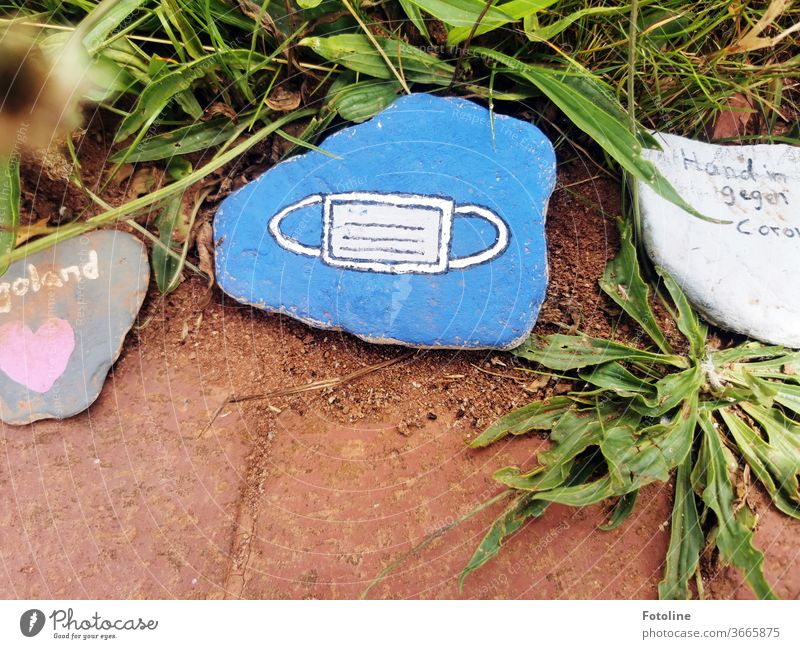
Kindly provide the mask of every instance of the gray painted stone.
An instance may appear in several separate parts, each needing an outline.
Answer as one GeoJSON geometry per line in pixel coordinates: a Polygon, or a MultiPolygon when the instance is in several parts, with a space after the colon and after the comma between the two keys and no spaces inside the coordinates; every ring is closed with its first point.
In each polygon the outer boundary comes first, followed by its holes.
{"type": "Polygon", "coordinates": [[[696,218],[655,194],[650,188],[640,183],[640,202],[644,243],[653,261],[667,270],[678,282],[695,308],[709,321],[721,327],[766,342],[800,348],[800,292],[796,285],[800,271],[800,148],[781,145],[722,146],[703,143],[672,135],[656,134],[664,150],[644,152],[684,197],[704,215],[729,222],[720,226],[696,218]]]}
{"type": "Polygon", "coordinates": [[[65,418],[83,411],[98,397],[110,367],[119,355],[125,335],[131,327],[141,306],[148,286],[149,268],[145,248],[137,238],[123,232],[98,231],[64,242],[13,264],[0,280],[0,419],[11,424],[24,424],[44,418],[65,418]]]}

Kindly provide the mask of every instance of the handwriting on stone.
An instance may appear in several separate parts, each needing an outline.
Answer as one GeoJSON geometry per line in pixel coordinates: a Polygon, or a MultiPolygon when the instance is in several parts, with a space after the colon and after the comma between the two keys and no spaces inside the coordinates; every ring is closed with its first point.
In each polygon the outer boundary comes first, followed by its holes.
{"type": "Polygon", "coordinates": [[[0,313],[9,313],[12,308],[12,297],[24,297],[28,292],[37,293],[44,287],[51,288],[60,288],[70,282],[79,282],[85,279],[94,280],[99,277],[98,255],[94,249],[88,252],[88,260],[84,263],[75,264],[57,269],[46,270],[42,272],[33,264],[27,265],[25,274],[0,283],[0,313]]]}
{"type": "Polygon", "coordinates": [[[800,181],[800,148],[783,145],[715,145],[666,134],[654,134],[662,146],[662,151],[646,150],[643,155],[651,160],[682,196],[702,214],[725,223],[717,224],[696,218],[657,195],[649,187],[640,185],[643,242],[655,263],[669,272],[680,285],[695,308],[710,322],[762,341],[800,348],[800,294],[791,280],[800,270],[800,215],[797,211],[797,188],[800,181]]]}
{"type": "Polygon", "coordinates": [[[722,203],[730,207],[738,204],[761,212],[765,205],[780,206],[789,206],[788,178],[785,173],[770,168],[765,164],[761,164],[762,171],[757,170],[752,157],[747,157],[744,165],[722,164],[714,160],[701,160],[696,151],[688,152],[682,147],[680,153],[685,171],[697,171],[705,174],[715,180],[724,179],[729,182],[723,185],[715,184],[722,203]],[[751,187],[756,184],[756,188],[751,187]]]}

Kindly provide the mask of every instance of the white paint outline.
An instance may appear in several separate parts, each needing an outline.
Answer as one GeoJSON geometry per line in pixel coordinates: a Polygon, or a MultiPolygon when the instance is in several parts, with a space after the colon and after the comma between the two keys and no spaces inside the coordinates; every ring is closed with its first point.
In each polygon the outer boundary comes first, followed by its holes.
{"type": "Polygon", "coordinates": [[[480,206],[470,204],[454,208],[454,216],[461,216],[476,215],[490,222],[495,228],[497,235],[495,243],[484,251],[467,257],[449,260],[449,268],[461,269],[487,262],[500,255],[508,245],[509,239],[509,230],[507,225],[497,214],[490,210],[480,206]]]}
{"type": "Polygon", "coordinates": [[[280,229],[280,223],[291,213],[297,210],[314,204],[323,203],[325,196],[318,194],[314,194],[307,197],[285,208],[273,216],[270,220],[268,226],[269,231],[276,240],[279,245],[285,249],[298,254],[316,257],[320,257],[321,251],[302,244],[296,240],[285,236],[280,229]]]}
{"type": "Polygon", "coordinates": [[[398,194],[384,194],[369,192],[349,192],[325,196],[323,219],[322,260],[334,267],[394,274],[420,273],[435,274],[447,272],[449,249],[454,204],[452,200],[434,197],[398,194]],[[437,262],[399,262],[361,261],[333,256],[331,243],[332,229],[333,207],[337,205],[362,205],[371,203],[400,208],[419,207],[438,211],[439,221],[437,230],[438,242],[437,262]]]}
{"type": "Polygon", "coordinates": [[[508,245],[510,235],[508,226],[502,218],[487,208],[471,204],[456,207],[453,200],[447,198],[409,194],[366,192],[361,191],[330,194],[313,194],[286,207],[269,219],[268,228],[278,245],[291,252],[305,256],[318,257],[329,266],[348,269],[394,274],[418,273],[423,274],[440,274],[452,269],[464,269],[490,261],[500,255],[508,245]],[[337,258],[331,254],[332,212],[334,205],[376,204],[400,207],[418,207],[435,210],[439,213],[438,242],[437,262],[397,262],[363,261],[337,258]],[[450,259],[453,219],[458,216],[483,218],[496,229],[496,241],[488,248],[480,252],[466,257],[450,259]],[[280,229],[281,222],[292,212],[316,204],[323,204],[323,227],[321,249],[309,247],[284,234],[280,229]]]}

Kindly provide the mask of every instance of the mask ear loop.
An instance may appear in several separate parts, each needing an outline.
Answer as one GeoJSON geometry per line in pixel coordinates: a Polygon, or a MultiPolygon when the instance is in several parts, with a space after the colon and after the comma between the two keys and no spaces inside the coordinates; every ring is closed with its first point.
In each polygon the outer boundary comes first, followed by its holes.
{"type": "Polygon", "coordinates": [[[268,225],[268,229],[279,245],[285,249],[298,254],[314,257],[319,257],[321,253],[320,249],[310,247],[305,245],[294,239],[283,234],[280,229],[281,222],[291,213],[309,206],[323,203],[323,196],[318,194],[309,196],[285,208],[273,216],[270,220],[268,225]]]}
{"type": "Polygon", "coordinates": [[[494,243],[488,249],[471,256],[449,260],[448,267],[454,269],[462,269],[492,260],[503,252],[509,243],[509,232],[507,224],[494,212],[486,208],[475,205],[465,205],[454,208],[454,216],[477,216],[490,222],[495,228],[497,235],[494,243]]]}

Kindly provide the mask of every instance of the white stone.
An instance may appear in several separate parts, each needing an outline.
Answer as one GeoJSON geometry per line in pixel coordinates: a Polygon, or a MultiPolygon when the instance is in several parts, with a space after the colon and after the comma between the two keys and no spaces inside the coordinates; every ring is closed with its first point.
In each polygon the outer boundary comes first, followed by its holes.
{"type": "Polygon", "coordinates": [[[654,134],[664,150],[648,150],[644,153],[687,201],[705,216],[730,222],[720,225],[700,220],[659,196],[646,185],[639,183],[642,230],[645,246],[655,264],[666,269],[682,287],[693,306],[709,321],[723,328],[766,342],[800,348],[800,199],[800,148],[786,145],[759,145],[725,146],[704,143],[673,135],[654,134]]]}

